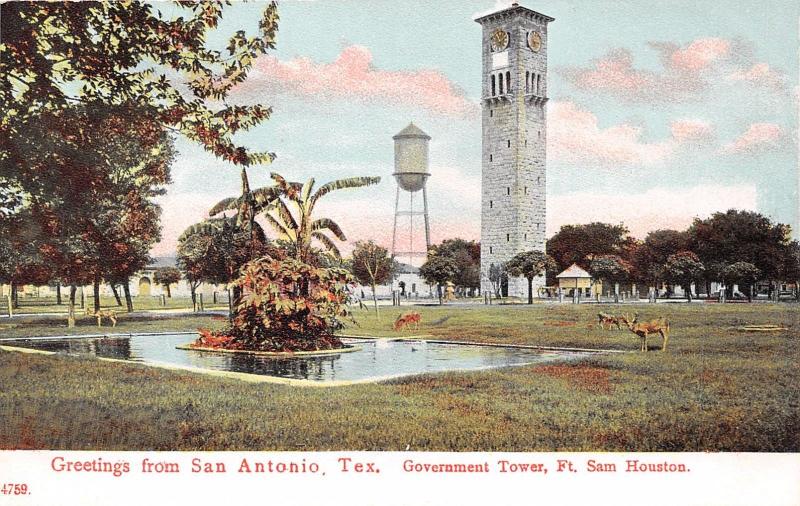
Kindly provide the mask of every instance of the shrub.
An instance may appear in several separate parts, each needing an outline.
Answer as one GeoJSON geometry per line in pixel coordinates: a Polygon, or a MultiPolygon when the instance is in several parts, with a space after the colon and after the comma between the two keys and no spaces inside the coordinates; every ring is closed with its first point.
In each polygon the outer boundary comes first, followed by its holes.
{"type": "Polygon", "coordinates": [[[202,331],[196,345],[225,348],[264,351],[307,351],[342,348],[343,344],[333,333],[343,328],[345,320],[352,317],[346,305],[350,297],[353,279],[347,270],[339,268],[319,268],[294,258],[278,259],[266,256],[249,262],[242,267],[239,278],[234,283],[243,293],[234,313],[231,327],[217,333],[202,331]]]}

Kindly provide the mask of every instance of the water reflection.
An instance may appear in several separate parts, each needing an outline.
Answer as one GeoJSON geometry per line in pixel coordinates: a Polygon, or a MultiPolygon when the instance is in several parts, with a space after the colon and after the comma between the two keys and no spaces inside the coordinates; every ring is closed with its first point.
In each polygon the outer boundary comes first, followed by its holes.
{"type": "Polygon", "coordinates": [[[361,351],[319,356],[271,357],[252,355],[178,350],[175,346],[185,344],[194,338],[190,335],[153,335],[122,337],[26,340],[3,341],[3,344],[77,355],[87,355],[148,363],[165,363],[207,369],[230,371],[316,381],[353,380],[452,370],[465,370],[526,364],[568,357],[576,354],[541,353],[531,350],[511,348],[445,344],[422,341],[392,341],[385,339],[370,341],[353,341],[349,343],[362,347],[361,351]]]}

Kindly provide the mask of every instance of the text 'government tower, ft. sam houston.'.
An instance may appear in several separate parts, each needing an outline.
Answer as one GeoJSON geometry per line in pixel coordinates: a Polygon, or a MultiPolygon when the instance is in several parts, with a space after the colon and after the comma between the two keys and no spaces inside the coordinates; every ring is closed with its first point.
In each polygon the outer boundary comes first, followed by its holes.
{"type": "MultiPolygon", "coordinates": [[[[481,233],[481,289],[491,292],[490,268],[508,261],[517,253],[533,250],[545,251],[546,205],[546,114],[547,90],[547,26],[555,19],[514,3],[511,7],[476,18],[482,29],[482,190],[481,233]]],[[[510,277],[506,294],[513,296],[526,296],[528,287],[526,279],[510,277]]],[[[534,293],[544,282],[544,276],[534,280],[534,293]]]]}

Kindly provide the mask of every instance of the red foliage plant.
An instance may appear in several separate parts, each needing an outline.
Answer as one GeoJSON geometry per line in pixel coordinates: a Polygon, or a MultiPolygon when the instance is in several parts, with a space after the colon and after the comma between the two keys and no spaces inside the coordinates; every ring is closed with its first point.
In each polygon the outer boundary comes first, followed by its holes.
{"type": "Polygon", "coordinates": [[[343,344],[334,333],[344,327],[344,320],[353,318],[346,305],[351,295],[353,280],[349,272],[339,268],[320,268],[294,258],[278,259],[267,256],[249,262],[241,268],[239,277],[235,282],[242,292],[230,327],[218,332],[202,330],[194,346],[258,351],[288,352],[299,351],[312,351],[343,348],[343,344]]]}

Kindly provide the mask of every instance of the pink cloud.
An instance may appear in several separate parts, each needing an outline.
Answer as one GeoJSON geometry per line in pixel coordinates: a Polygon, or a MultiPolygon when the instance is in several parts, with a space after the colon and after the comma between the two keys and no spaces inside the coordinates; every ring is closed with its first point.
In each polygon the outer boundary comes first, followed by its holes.
{"type": "Polygon", "coordinates": [[[732,142],[723,147],[722,152],[730,154],[756,154],[761,152],[770,151],[781,149],[785,146],[786,134],[780,126],[772,123],[756,123],[751,125],[746,131],[732,142]]]}
{"type": "Polygon", "coordinates": [[[725,59],[730,55],[731,47],[731,42],[727,40],[718,38],[704,38],[695,40],[684,48],[676,48],[669,56],[670,65],[674,68],[692,72],[703,70],[719,60],[725,59]]]}
{"type": "Polygon", "coordinates": [[[336,59],[330,63],[316,62],[306,57],[301,57],[288,61],[283,61],[271,56],[263,56],[256,61],[255,68],[248,80],[237,88],[237,94],[263,93],[285,93],[303,97],[319,97],[343,99],[380,100],[396,104],[416,106],[441,114],[451,116],[465,116],[477,114],[479,110],[478,104],[472,102],[443,74],[436,70],[392,71],[382,70],[374,67],[372,54],[367,47],[352,45],[343,49],[336,59]]]}
{"type": "Polygon", "coordinates": [[[677,142],[703,142],[711,140],[714,135],[714,129],[711,124],[703,120],[695,119],[685,119],[672,122],[670,128],[672,136],[677,142]]]}
{"type": "Polygon", "coordinates": [[[644,102],[657,103],[695,100],[701,98],[704,93],[718,86],[729,86],[736,81],[745,81],[754,86],[760,86],[772,92],[786,92],[786,75],[764,63],[753,62],[751,47],[743,41],[718,38],[700,38],[683,45],[666,42],[652,42],[648,45],[660,54],[661,67],[654,70],[637,68],[630,50],[623,48],[614,49],[602,57],[592,61],[589,66],[568,68],[561,71],[565,78],[579,89],[594,92],[603,92],[627,102],[644,102]]]}
{"type": "Polygon", "coordinates": [[[654,165],[661,163],[672,153],[674,147],[672,139],[654,143],[650,143],[642,141],[643,131],[641,127],[626,124],[616,125],[604,129],[600,127],[597,116],[590,111],[581,108],[573,102],[552,102],[548,109],[548,150],[553,159],[563,162],[579,164],[583,166],[615,167],[619,166],[654,165]]]}
{"type": "Polygon", "coordinates": [[[729,79],[736,81],[743,81],[755,86],[762,86],[772,90],[781,92],[786,91],[786,80],[784,74],[771,68],[767,63],[756,63],[750,68],[736,70],[729,75],[729,79]]]}

